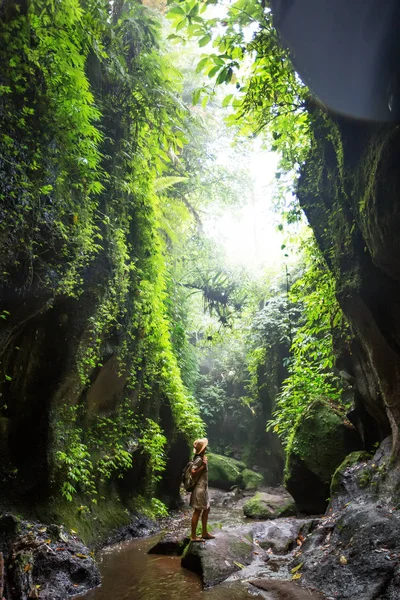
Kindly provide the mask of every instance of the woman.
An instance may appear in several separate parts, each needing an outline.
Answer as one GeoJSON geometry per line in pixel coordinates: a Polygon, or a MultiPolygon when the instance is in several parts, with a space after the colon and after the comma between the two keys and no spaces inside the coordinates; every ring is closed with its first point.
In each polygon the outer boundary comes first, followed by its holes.
{"type": "Polygon", "coordinates": [[[190,501],[190,505],[194,510],[191,523],[191,542],[200,542],[209,539],[214,539],[215,536],[211,535],[207,530],[208,517],[210,508],[208,489],[208,460],[205,455],[208,443],[207,437],[195,440],[194,445],[195,456],[193,461],[192,474],[196,484],[191,494],[190,501]],[[201,537],[197,537],[197,527],[201,512],[202,514],[202,533],[201,537]]]}

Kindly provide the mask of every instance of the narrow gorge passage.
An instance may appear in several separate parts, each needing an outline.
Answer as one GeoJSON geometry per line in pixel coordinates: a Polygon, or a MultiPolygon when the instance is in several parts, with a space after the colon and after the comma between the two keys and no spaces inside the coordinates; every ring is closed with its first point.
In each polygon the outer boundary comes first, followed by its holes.
{"type": "Polygon", "coordinates": [[[124,599],[261,597],[275,599],[399,600],[400,595],[400,243],[400,171],[398,2],[388,0],[376,9],[376,1],[218,0],[1,0],[0,5],[0,600],[124,599]],[[210,520],[215,538],[188,544],[183,472],[197,445],[202,481],[194,494],[191,539],[207,536],[208,484],[212,490],[210,520]]]}

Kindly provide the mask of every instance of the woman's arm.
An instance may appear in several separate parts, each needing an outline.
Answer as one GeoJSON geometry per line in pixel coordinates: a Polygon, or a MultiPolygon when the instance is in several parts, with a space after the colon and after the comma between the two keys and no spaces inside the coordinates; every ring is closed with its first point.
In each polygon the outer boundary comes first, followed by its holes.
{"type": "Polygon", "coordinates": [[[198,474],[203,471],[206,467],[204,464],[198,468],[196,468],[192,469],[191,474],[194,475],[198,474]]]}
{"type": "Polygon", "coordinates": [[[208,461],[207,457],[203,457],[202,460],[202,465],[197,468],[193,468],[191,472],[193,476],[200,473],[205,469],[207,468],[207,465],[208,461]]]}

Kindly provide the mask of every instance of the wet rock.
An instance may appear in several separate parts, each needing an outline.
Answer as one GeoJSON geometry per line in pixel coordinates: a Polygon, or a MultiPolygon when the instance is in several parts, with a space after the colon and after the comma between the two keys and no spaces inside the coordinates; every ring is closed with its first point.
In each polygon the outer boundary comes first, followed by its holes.
{"type": "Polygon", "coordinates": [[[353,500],[359,496],[365,494],[363,483],[369,482],[371,472],[368,464],[370,460],[370,455],[363,451],[350,453],[339,466],[336,470],[332,478],[330,489],[330,495],[331,499],[330,508],[336,510],[351,499],[353,500]]]}
{"type": "Polygon", "coordinates": [[[213,513],[216,507],[222,507],[230,509],[237,506],[240,501],[244,498],[244,492],[238,486],[234,486],[231,491],[227,492],[213,488],[209,488],[210,499],[213,513]]]}
{"type": "Polygon", "coordinates": [[[70,534],[58,525],[45,526],[37,523],[29,523],[25,521],[18,521],[10,515],[0,519],[0,529],[3,521],[3,548],[7,548],[5,555],[5,576],[6,590],[5,595],[8,600],[26,600],[37,597],[50,600],[63,600],[69,597],[86,591],[100,584],[100,575],[96,565],[88,550],[75,534],[70,534]],[[8,528],[8,536],[6,542],[4,532],[8,528]]]}
{"type": "Polygon", "coordinates": [[[295,519],[279,519],[262,524],[258,524],[253,530],[254,536],[261,548],[266,549],[271,549],[274,554],[284,554],[288,552],[294,547],[296,547],[296,541],[300,535],[302,540],[322,521],[317,519],[313,520],[295,519]]]}
{"type": "Polygon", "coordinates": [[[135,538],[142,537],[154,534],[158,532],[160,528],[157,524],[157,522],[150,518],[143,515],[135,515],[132,519],[130,524],[116,530],[106,540],[104,545],[107,546],[112,545],[135,538]]]}
{"type": "Polygon", "coordinates": [[[343,418],[333,411],[331,407],[322,401],[316,401],[310,405],[297,422],[292,440],[287,449],[287,458],[285,470],[285,486],[293,497],[299,510],[308,514],[319,514],[324,512],[328,503],[331,479],[335,471],[349,453],[362,449],[361,437],[352,425],[345,423],[343,418]]]}
{"type": "Polygon", "coordinates": [[[296,511],[294,500],[289,494],[258,492],[243,505],[243,510],[246,517],[254,519],[271,519],[293,515],[296,511]]]}
{"type": "Polygon", "coordinates": [[[302,562],[302,580],[323,590],[327,595],[344,600],[393,600],[398,597],[400,542],[400,516],[398,511],[381,506],[380,508],[374,503],[360,503],[352,502],[340,511],[325,518],[304,543],[302,547],[302,554],[293,565],[302,562]]]}
{"type": "Polygon", "coordinates": [[[6,554],[9,550],[11,546],[12,542],[17,536],[21,528],[21,523],[19,519],[13,515],[5,513],[0,518],[0,551],[6,554]]]}
{"type": "Polygon", "coordinates": [[[41,547],[34,555],[33,562],[32,578],[35,584],[40,584],[40,598],[46,598],[54,600],[62,600],[67,597],[72,596],[98,586],[101,581],[100,575],[88,549],[78,541],[70,542],[62,549],[54,549],[54,553],[45,547],[41,547]]]}
{"type": "Polygon", "coordinates": [[[172,555],[177,556],[181,556],[185,548],[190,541],[190,539],[185,532],[178,533],[168,533],[161,538],[148,552],[149,554],[172,555]]]}
{"type": "Polygon", "coordinates": [[[253,545],[251,533],[248,528],[239,528],[226,531],[219,531],[215,540],[210,540],[204,543],[198,542],[191,542],[185,551],[181,562],[183,567],[195,572],[201,576],[204,586],[209,587],[217,584],[223,581],[236,571],[240,570],[245,565],[249,565],[252,559],[253,551],[253,545]]]}
{"type": "Polygon", "coordinates": [[[266,579],[259,579],[248,582],[257,588],[274,594],[274,600],[322,600],[324,597],[315,590],[308,590],[293,582],[285,582],[266,579]]]}

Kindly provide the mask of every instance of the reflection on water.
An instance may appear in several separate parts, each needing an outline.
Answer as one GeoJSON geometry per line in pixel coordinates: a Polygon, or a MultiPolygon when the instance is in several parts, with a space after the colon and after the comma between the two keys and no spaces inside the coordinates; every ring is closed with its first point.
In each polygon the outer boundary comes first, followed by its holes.
{"type": "Polygon", "coordinates": [[[240,600],[249,599],[255,595],[256,591],[248,591],[246,586],[235,582],[218,586],[204,591],[198,577],[189,571],[181,568],[179,557],[148,555],[147,551],[156,541],[157,537],[143,538],[120,544],[104,550],[98,556],[99,567],[102,575],[102,586],[90,592],[83,596],[79,596],[79,600],[183,600],[240,600]]]}

